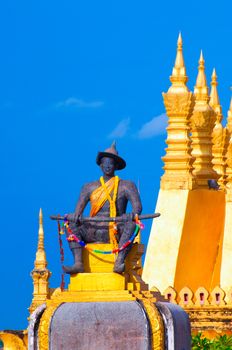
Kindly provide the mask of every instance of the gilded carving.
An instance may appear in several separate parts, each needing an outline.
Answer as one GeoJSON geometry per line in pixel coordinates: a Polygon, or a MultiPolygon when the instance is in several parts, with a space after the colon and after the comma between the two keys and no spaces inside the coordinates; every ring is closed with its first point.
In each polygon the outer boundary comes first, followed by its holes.
{"type": "Polygon", "coordinates": [[[165,107],[168,115],[167,140],[166,142],[168,146],[166,150],[166,154],[162,159],[164,162],[164,168],[165,172],[161,180],[161,189],[192,189],[194,186],[194,182],[192,174],[192,165],[193,159],[191,155],[191,150],[189,134],[190,128],[189,123],[189,119],[192,112],[194,101],[192,92],[187,92],[183,94],[170,93],[163,94],[165,107]]]}
{"type": "Polygon", "coordinates": [[[201,306],[205,305],[209,305],[209,301],[208,300],[209,296],[209,292],[203,287],[199,287],[195,293],[195,299],[196,297],[195,305],[201,306]]]}
{"type": "Polygon", "coordinates": [[[48,350],[49,348],[49,335],[50,323],[53,315],[56,310],[62,303],[63,302],[53,303],[50,303],[47,308],[44,312],[42,316],[40,321],[38,333],[39,343],[39,350],[48,350]]]}
{"type": "Polygon", "coordinates": [[[213,130],[212,137],[213,146],[212,149],[213,158],[212,160],[213,164],[213,168],[217,173],[219,176],[218,182],[221,188],[225,189],[226,175],[226,151],[228,143],[227,136],[228,133],[226,128],[223,128],[222,124],[219,122],[217,122],[213,130]]]}
{"type": "Polygon", "coordinates": [[[231,97],[230,105],[227,116],[227,125],[226,127],[230,136],[232,135],[232,99],[231,97]]]}
{"type": "Polygon", "coordinates": [[[193,305],[193,293],[191,289],[187,287],[183,287],[179,293],[180,300],[179,305],[183,307],[188,307],[193,305]]]}
{"type": "Polygon", "coordinates": [[[198,129],[206,130],[210,135],[215,122],[215,115],[214,111],[210,108],[208,108],[204,110],[194,110],[193,114],[191,118],[191,126],[192,130],[200,130],[198,129]]]}
{"type": "Polygon", "coordinates": [[[193,108],[193,101],[194,103],[193,97],[193,93],[189,92],[190,93],[180,94],[163,93],[164,102],[166,110],[168,116],[179,116],[186,117],[189,115],[193,108]]]}
{"type": "Polygon", "coordinates": [[[232,140],[231,140],[228,146],[227,151],[226,158],[227,156],[226,164],[227,162],[228,167],[232,169],[232,140]]]}
{"type": "Polygon", "coordinates": [[[232,139],[230,139],[227,150],[226,157],[226,198],[227,202],[231,202],[232,200],[232,139]]]}
{"type": "Polygon", "coordinates": [[[223,147],[225,134],[224,132],[224,128],[223,128],[221,123],[216,123],[216,124],[213,130],[212,136],[213,144],[213,148],[218,147],[223,147]]]}
{"type": "Polygon", "coordinates": [[[176,304],[177,302],[177,292],[173,287],[169,286],[170,287],[166,288],[164,292],[163,293],[163,294],[168,301],[173,303],[176,304]]]}
{"type": "Polygon", "coordinates": [[[211,293],[211,305],[223,306],[227,303],[225,301],[225,296],[226,294],[224,290],[218,286],[216,286],[211,293]]]}
{"type": "Polygon", "coordinates": [[[3,341],[4,345],[4,349],[21,350],[26,350],[27,348],[26,344],[23,341],[20,337],[15,334],[9,333],[11,332],[6,332],[2,331],[1,333],[0,331],[0,339],[3,341]]]}
{"type": "Polygon", "coordinates": [[[152,345],[152,350],[160,350],[164,349],[164,327],[162,318],[157,309],[154,303],[152,302],[148,299],[142,299],[141,302],[144,307],[145,310],[149,320],[151,329],[152,345]]]}

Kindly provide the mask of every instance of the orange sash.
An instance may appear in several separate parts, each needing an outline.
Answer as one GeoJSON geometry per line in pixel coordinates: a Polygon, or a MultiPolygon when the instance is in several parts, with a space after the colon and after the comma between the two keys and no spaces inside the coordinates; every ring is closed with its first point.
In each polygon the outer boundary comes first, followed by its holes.
{"type": "MultiPolygon", "coordinates": [[[[118,176],[114,176],[116,177],[113,177],[105,183],[103,177],[100,178],[101,186],[96,189],[92,192],[90,196],[91,208],[90,215],[91,217],[95,216],[104,205],[108,199],[110,206],[110,217],[115,217],[116,215],[116,202],[119,179],[118,176]],[[111,196],[111,195],[113,191],[113,196],[111,196]]],[[[117,232],[115,224],[111,222],[110,221],[109,228],[110,243],[114,243],[113,244],[115,248],[117,246],[117,242],[115,236],[117,232]]]]}

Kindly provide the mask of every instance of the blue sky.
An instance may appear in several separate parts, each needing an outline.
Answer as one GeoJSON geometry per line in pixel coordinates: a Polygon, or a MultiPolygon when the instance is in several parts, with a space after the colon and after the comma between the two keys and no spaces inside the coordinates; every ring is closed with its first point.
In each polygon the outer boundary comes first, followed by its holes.
{"type": "MultiPolygon", "coordinates": [[[[119,154],[127,160],[127,168],[117,174],[122,178],[132,180],[139,184],[145,214],[154,211],[162,168],[161,158],[164,154],[166,117],[161,93],[170,87],[169,78],[175,58],[177,37],[180,30],[183,36],[185,62],[189,79],[188,87],[192,90],[196,79],[200,49],[204,54],[208,84],[214,66],[217,72],[219,83],[219,95],[225,116],[229,106],[232,81],[231,67],[232,53],[231,0],[213,1],[168,1],[163,2],[149,1],[78,1],[21,1],[7,0],[0,5],[0,104],[1,134],[0,141],[1,163],[0,181],[2,228],[0,252],[1,286],[1,308],[0,329],[26,329],[28,312],[32,296],[32,281],[29,273],[33,269],[37,240],[39,207],[43,208],[48,266],[52,272],[51,287],[57,287],[60,282],[60,270],[56,225],[49,220],[49,214],[73,212],[81,185],[100,176],[100,171],[95,162],[97,151],[106,149],[115,138],[119,154]]],[[[145,222],[146,227],[143,234],[143,243],[147,243],[151,223],[145,222]]],[[[66,245],[65,258],[66,264],[72,260],[66,245]]]]}

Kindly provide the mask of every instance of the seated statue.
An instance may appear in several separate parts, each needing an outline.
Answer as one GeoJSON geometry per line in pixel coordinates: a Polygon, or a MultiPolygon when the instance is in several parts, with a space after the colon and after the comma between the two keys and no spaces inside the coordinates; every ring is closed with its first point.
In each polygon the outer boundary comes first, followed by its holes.
{"type": "MultiPolygon", "coordinates": [[[[91,243],[95,242],[102,243],[112,243],[120,248],[129,240],[133,233],[136,225],[133,219],[136,214],[140,214],[142,210],[141,200],[137,188],[133,182],[119,179],[115,174],[115,170],[120,170],[125,168],[126,162],[119,156],[114,143],[110,147],[103,152],[99,152],[97,156],[96,162],[101,168],[103,175],[100,180],[89,183],[83,186],[74,214],[68,214],[69,226],[75,236],[86,243],[91,243]],[[108,223],[102,222],[81,222],[81,216],[89,200],[91,205],[90,217],[115,217],[121,216],[122,220],[117,225],[112,222],[108,223]],[[132,213],[127,214],[126,211],[128,200],[131,204],[132,208],[132,213]]],[[[74,240],[68,242],[74,258],[74,264],[71,266],[64,266],[63,268],[66,273],[73,274],[84,272],[84,268],[82,260],[82,247],[74,240]]],[[[121,273],[125,270],[125,258],[131,247],[129,244],[126,248],[119,252],[114,267],[114,272],[121,273]]]]}

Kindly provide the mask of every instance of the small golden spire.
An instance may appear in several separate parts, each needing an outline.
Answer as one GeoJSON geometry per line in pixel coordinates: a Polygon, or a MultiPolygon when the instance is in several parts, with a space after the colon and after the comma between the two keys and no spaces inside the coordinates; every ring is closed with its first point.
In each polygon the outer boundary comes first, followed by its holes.
{"type": "Polygon", "coordinates": [[[177,53],[175,63],[175,68],[177,69],[181,69],[182,67],[182,71],[178,72],[182,75],[185,75],[182,73],[186,73],[185,70],[184,60],[183,55],[183,45],[181,33],[179,33],[177,44],[177,53]]]}
{"type": "Polygon", "coordinates": [[[44,246],[44,239],[43,218],[42,209],[40,209],[39,216],[39,222],[38,243],[36,257],[34,264],[34,268],[31,274],[33,281],[33,297],[32,302],[29,308],[30,314],[40,305],[46,302],[49,298],[50,293],[49,284],[49,280],[51,273],[47,268],[47,263],[45,251],[44,246]]]}
{"type": "Polygon", "coordinates": [[[217,88],[218,83],[217,81],[217,77],[215,68],[213,69],[211,85],[210,99],[209,103],[215,112],[217,116],[216,122],[219,123],[221,122],[223,117],[222,114],[222,108],[220,104],[217,88]]]}
{"type": "Polygon", "coordinates": [[[206,77],[205,72],[205,63],[202,50],[201,51],[200,56],[198,69],[198,73],[196,83],[194,90],[194,93],[196,97],[196,100],[209,101],[208,90],[206,77]]]}
{"type": "Polygon", "coordinates": [[[42,209],[40,209],[39,216],[39,225],[38,240],[38,244],[37,248],[35,264],[34,265],[36,269],[45,269],[47,265],[46,256],[46,254],[44,248],[44,235],[43,222],[43,218],[42,209]]]}
{"type": "Polygon", "coordinates": [[[186,85],[188,78],[186,74],[186,70],[184,62],[183,53],[183,49],[182,47],[183,45],[181,33],[180,32],[178,37],[177,44],[177,52],[175,62],[175,64],[173,68],[171,77],[170,78],[171,83],[172,81],[172,86],[170,87],[168,91],[174,93],[182,93],[188,91],[188,89],[186,85]]]}
{"type": "Polygon", "coordinates": [[[232,96],[231,98],[230,105],[227,116],[227,128],[231,136],[232,134],[232,96]]]}

